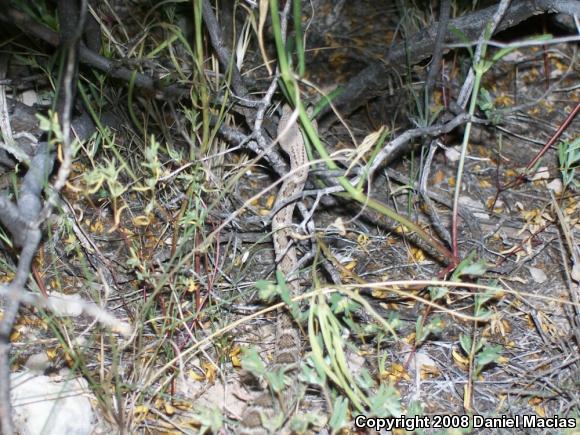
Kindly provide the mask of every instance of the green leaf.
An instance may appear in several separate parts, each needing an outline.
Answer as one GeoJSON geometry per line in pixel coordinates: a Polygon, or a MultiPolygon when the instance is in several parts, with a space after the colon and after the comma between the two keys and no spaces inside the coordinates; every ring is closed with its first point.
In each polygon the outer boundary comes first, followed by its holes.
{"type": "Polygon", "coordinates": [[[305,72],[305,53],[303,40],[302,21],[302,2],[299,0],[293,0],[293,17],[295,38],[297,59],[298,59],[298,73],[301,78],[305,72]]]}
{"type": "Polygon", "coordinates": [[[279,412],[273,417],[268,416],[263,413],[261,414],[261,418],[264,428],[268,430],[268,433],[278,433],[283,424],[285,420],[285,416],[283,412],[279,412]]]}
{"type": "Polygon", "coordinates": [[[321,110],[332,102],[332,100],[339,96],[344,90],[343,88],[337,87],[327,95],[323,95],[320,101],[316,105],[311,116],[314,119],[321,110]]]}
{"type": "Polygon", "coordinates": [[[483,260],[478,260],[478,261],[466,266],[463,270],[461,275],[480,276],[486,273],[488,268],[488,264],[483,260]]]}
{"type": "Polygon", "coordinates": [[[287,368],[282,368],[272,371],[266,372],[264,376],[267,382],[270,387],[274,392],[279,393],[283,391],[289,383],[290,379],[286,374],[287,368]]]}
{"type": "Polygon", "coordinates": [[[290,291],[287,285],[285,277],[282,272],[278,270],[277,272],[276,270],[276,275],[279,293],[282,300],[287,303],[290,303],[291,297],[290,295],[290,291]]]}
{"type": "Polygon", "coordinates": [[[423,316],[419,315],[416,321],[415,330],[415,340],[416,344],[420,344],[421,343],[427,338],[428,332],[424,327],[423,324],[423,316]]]}
{"type": "Polygon", "coordinates": [[[429,287],[430,296],[432,301],[436,301],[443,298],[447,296],[449,292],[449,289],[445,287],[429,287]]]}
{"type": "Polygon", "coordinates": [[[266,373],[266,366],[260,357],[258,353],[255,348],[252,347],[248,348],[242,348],[242,355],[241,360],[242,368],[257,377],[263,377],[266,373]]]}
{"type": "Polygon", "coordinates": [[[218,407],[204,407],[200,407],[194,412],[196,420],[199,422],[201,426],[198,433],[205,433],[209,429],[213,433],[219,433],[223,425],[222,413],[218,407]]]}
{"type": "Polygon", "coordinates": [[[300,380],[307,384],[323,386],[326,382],[326,376],[324,371],[318,370],[314,367],[314,363],[310,358],[307,364],[303,364],[300,376],[300,380]]]}
{"type": "Polygon", "coordinates": [[[479,293],[475,294],[474,299],[474,303],[476,310],[474,311],[476,311],[481,308],[484,304],[495,296],[494,292],[487,291],[483,294],[479,293]]]}
{"type": "Polygon", "coordinates": [[[442,317],[438,316],[433,316],[427,325],[426,328],[427,329],[429,334],[436,334],[442,332],[445,325],[444,321],[443,321],[442,317]]]}
{"type": "Polygon", "coordinates": [[[260,280],[255,283],[256,288],[259,290],[259,295],[260,299],[267,301],[275,298],[278,294],[277,288],[274,282],[264,280],[260,280]]]}
{"type": "Polygon", "coordinates": [[[508,54],[516,50],[516,49],[515,45],[514,47],[506,47],[502,48],[495,53],[492,57],[492,62],[496,62],[508,54]]]}
{"type": "Polygon", "coordinates": [[[468,254],[468,255],[457,267],[452,275],[452,281],[459,281],[460,277],[465,275],[474,276],[480,276],[486,272],[488,265],[482,260],[473,261],[477,252],[473,251],[468,254]]]}
{"type": "Polygon", "coordinates": [[[470,39],[464,32],[457,28],[452,26],[450,26],[448,30],[452,34],[458,39],[466,45],[466,49],[467,49],[471,57],[473,58],[474,54],[473,50],[471,46],[472,43],[470,39]]]}
{"type": "MultiPolygon", "coordinates": [[[[492,58],[493,62],[496,62],[508,54],[519,48],[515,45],[512,47],[506,47],[502,48],[496,52],[492,58]]],[[[539,35],[533,36],[527,39],[527,41],[545,41],[553,38],[553,35],[549,34],[539,35]]]]}
{"type": "Polygon", "coordinates": [[[578,187],[580,183],[577,176],[577,171],[580,164],[580,136],[571,142],[565,141],[560,142],[558,151],[559,153],[560,169],[562,176],[562,180],[565,187],[573,184],[578,187]]]}
{"type": "Polygon", "coordinates": [[[409,405],[408,407],[407,414],[408,417],[419,416],[423,415],[423,409],[422,402],[417,400],[412,400],[409,405]]]}
{"type": "Polygon", "coordinates": [[[472,341],[471,336],[463,334],[460,334],[459,340],[461,347],[465,353],[469,355],[471,351],[472,341]]]}
{"type": "Polygon", "coordinates": [[[359,304],[346,297],[338,292],[331,294],[330,299],[331,308],[334,314],[338,314],[342,313],[346,314],[350,314],[360,308],[359,304]]]}
{"type": "Polygon", "coordinates": [[[323,414],[308,413],[304,414],[294,415],[291,419],[289,425],[291,433],[302,434],[308,433],[309,427],[322,427],[326,425],[326,418],[323,414]]]}
{"type": "Polygon", "coordinates": [[[371,376],[369,372],[366,368],[362,367],[360,370],[359,376],[357,378],[357,382],[360,388],[367,389],[374,387],[375,383],[374,379],[371,376]]]}
{"type": "Polygon", "coordinates": [[[480,372],[485,366],[494,363],[498,363],[503,349],[499,344],[495,346],[487,346],[480,352],[478,354],[476,358],[476,365],[480,372]]]}
{"type": "Polygon", "coordinates": [[[493,103],[493,99],[490,93],[486,88],[482,87],[481,87],[479,96],[478,101],[478,105],[482,111],[487,112],[493,110],[495,107],[493,103]]]}
{"type": "Polygon", "coordinates": [[[399,396],[395,388],[391,386],[381,385],[375,395],[370,398],[370,413],[379,417],[387,418],[388,417],[401,417],[401,405],[399,396]]]}
{"type": "Polygon", "coordinates": [[[480,321],[484,321],[484,320],[488,319],[491,314],[491,312],[490,311],[479,306],[475,306],[473,315],[480,321]]]}
{"type": "Polygon", "coordinates": [[[347,416],[348,406],[348,402],[346,398],[342,396],[338,396],[333,405],[333,411],[330,419],[328,423],[334,434],[346,426],[348,422],[347,416]]]}

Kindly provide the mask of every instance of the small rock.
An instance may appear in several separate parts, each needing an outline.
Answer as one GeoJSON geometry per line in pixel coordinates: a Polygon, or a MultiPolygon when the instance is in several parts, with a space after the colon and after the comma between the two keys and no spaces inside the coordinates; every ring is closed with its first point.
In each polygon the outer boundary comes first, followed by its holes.
{"type": "Polygon", "coordinates": [[[50,366],[50,361],[46,353],[42,352],[43,353],[34,354],[29,357],[25,363],[25,367],[30,370],[36,372],[42,372],[50,366]]]}
{"type": "Polygon", "coordinates": [[[558,178],[556,178],[547,184],[547,188],[552,191],[557,195],[561,194],[563,189],[563,185],[561,180],[558,178]]]}
{"type": "Polygon", "coordinates": [[[536,181],[549,179],[550,175],[548,167],[539,167],[538,169],[532,177],[532,181],[536,181]]]}
{"type": "Polygon", "coordinates": [[[60,379],[41,375],[37,375],[30,371],[25,371],[12,374],[11,379],[12,389],[11,393],[14,410],[14,421],[16,432],[22,435],[35,435],[39,434],[48,435],[88,435],[92,433],[94,416],[90,400],[87,396],[88,388],[86,381],[82,378],[70,379],[60,379]]]}
{"type": "Polygon", "coordinates": [[[547,280],[547,276],[545,272],[541,269],[533,267],[528,267],[528,269],[533,279],[536,283],[543,283],[547,280]]]}
{"type": "Polygon", "coordinates": [[[459,147],[449,147],[445,149],[445,156],[448,161],[448,162],[453,163],[458,161],[460,157],[460,153],[457,148],[459,147]]]}
{"type": "Polygon", "coordinates": [[[36,91],[34,90],[26,90],[21,93],[21,99],[24,104],[31,107],[38,103],[38,95],[36,91]]]}
{"type": "Polygon", "coordinates": [[[460,206],[466,207],[472,212],[474,216],[480,219],[487,220],[491,217],[486,213],[483,212],[484,208],[481,202],[470,197],[463,196],[459,198],[459,202],[460,206]]]}

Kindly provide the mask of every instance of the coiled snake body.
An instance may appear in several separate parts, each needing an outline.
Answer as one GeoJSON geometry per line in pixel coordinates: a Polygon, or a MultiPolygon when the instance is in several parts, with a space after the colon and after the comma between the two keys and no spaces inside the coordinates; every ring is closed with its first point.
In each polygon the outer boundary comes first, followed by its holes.
{"type": "MultiPolygon", "coordinates": [[[[285,309],[279,309],[277,314],[274,358],[270,370],[277,370],[284,367],[290,367],[286,374],[293,377],[291,385],[287,387],[279,398],[274,398],[269,391],[264,392],[246,409],[242,419],[240,433],[247,434],[268,434],[262,423],[262,416],[267,419],[271,419],[283,411],[286,417],[295,404],[298,385],[297,377],[301,351],[301,341],[300,332],[293,320],[291,314],[285,309]]],[[[290,164],[290,171],[284,180],[278,194],[275,209],[292,197],[302,192],[308,175],[308,159],[300,130],[296,122],[290,125],[292,110],[289,106],[284,106],[278,127],[278,134],[281,147],[289,156],[290,164]]],[[[296,246],[292,243],[291,230],[295,201],[282,207],[272,218],[273,241],[277,264],[277,269],[286,278],[291,297],[300,294],[300,283],[298,279],[288,280],[298,261],[296,246]]]]}

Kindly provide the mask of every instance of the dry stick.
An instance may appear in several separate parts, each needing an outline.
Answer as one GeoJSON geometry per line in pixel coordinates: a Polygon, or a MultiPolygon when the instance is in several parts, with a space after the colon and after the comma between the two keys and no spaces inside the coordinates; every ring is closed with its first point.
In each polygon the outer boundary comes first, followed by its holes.
{"type": "MultiPolygon", "coordinates": [[[[268,147],[262,126],[265,111],[269,108],[272,97],[277,88],[278,74],[274,76],[266,93],[262,99],[256,100],[248,98],[249,93],[229,49],[224,41],[221,30],[209,1],[203,0],[202,7],[203,18],[210,37],[211,43],[224,70],[231,69],[232,79],[232,86],[237,100],[243,106],[241,111],[250,127],[253,128],[253,135],[245,137],[239,145],[244,145],[259,156],[263,155],[273,167],[274,171],[280,175],[287,173],[287,165],[277,151],[268,147]],[[256,106],[258,110],[255,115],[247,108],[256,106]]],[[[282,16],[283,33],[286,32],[289,8],[289,3],[284,9],[282,16]]],[[[224,137],[232,133],[230,128],[222,124],[218,130],[224,137]]]]}
{"type": "MultiPolygon", "coordinates": [[[[443,53],[443,43],[445,39],[450,15],[450,0],[441,0],[440,7],[439,21],[433,56],[424,89],[424,117],[428,120],[431,95],[435,84],[435,80],[440,70],[443,53]]],[[[424,165],[423,165],[419,192],[428,209],[435,227],[440,236],[450,245],[451,239],[447,231],[443,226],[434,207],[427,194],[427,180],[429,176],[430,168],[433,157],[437,147],[434,140],[431,140],[430,150],[424,165]]]]}
{"type": "Polygon", "coordinates": [[[564,121],[544,146],[527,165],[525,169],[521,172],[515,180],[502,187],[501,188],[499,177],[499,166],[496,170],[496,180],[497,190],[489,210],[494,208],[496,203],[499,198],[500,194],[508,189],[516,187],[522,184],[526,177],[541,158],[558,139],[574,119],[580,110],[580,102],[568,115],[564,121]]]}
{"type": "Polygon", "coordinates": [[[115,330],[127,337],[131,335],[132,329],[128,323],[118,319],[105,310],[94,303],[80,299],[69,299],[58,296],[50,296],[46,298],[39,294],[33,293],[29,291],[20,291],[20,289],[14,289],[13,285],[7,286],[0,285],[0,296],[4,297],[11,300],[16,300],[23,304],[31,305],[51,311],[57,314],[64,312],[68,312],[80,308],[84,314],[88,315],[104,326],[115,330]]]}
{"type": "MultiPolygon", "coordinates": [[[[52,168],[52,160],[49,153],[47,143],[40,143],[36,155],[32,158],[29,170],[25,176],[20,191],[18,203],[14,204],[4,195],[0,196],[0,221],[11,232],[16,246],[22,247],[15,277],[8,287],[10,292],[22,292],[29,275],[32,261],[41,239],[41,232],[38,225],[38,216],[41,209],[41,194],[45,179],[52,168]]],[[[9,435],[14,434],[10,397],[10,335],[20,307],[20,300],[7,298],[2,318],[0,322],[0,434],[9,435]]]]}
{"type": "Polygon", "coordinates": [[[550,191],[550,195],[552,206],[558,217],[559,226],[561,230],[558,238],[560,247],[560,253],[564,267],[567,285],[571,300],[574,304],[571,310],[566,310],[572,330],[578,346],[580,346],[580,285],[572,280],[578,280],[578,276],[574,277],[574,271],[580,269],[580,248],[574,242],[573,232],[570,226],[569,220],[565,217],[554,196],[553,192],[550,191]],[[566,250],[564,247],[565,240],[567,248],[572,261],[572,269],[571,271],[566,256],[566,250]]]}
{"type": "Polygon", "coordinates": [[[529,163],[524,171],[517,179],[513,184],[507,187],[510,187],[521,184],[525,176],[536,164],[567,128],[576,116],[580,110],[580,103],[578,103],[575,108],[571,111],[562,124],[542,149],[529,163]]]}
{"type": "MultiPolygon", "coordinates": [[[[2,136],[4,142],[0,142],[0,147],[6,151],[19,161],[29,164],[30,157],[22,150],[20,149],[13,136],[10,122],[7,98],[6,93],[6,85],[0,83],[0,129],[2,136]]],[[[3,54],[0,59],[0,81],[5,79],[8,68],[8,62],[9,58],[8,54],[3,54]]]]}
{"type": "Polygon", "coordinates": [[[228,126],[223,122],[219,127],[218,132],[225,140],[237,146],[246,148],[252,151],[257,157],[256,161],[263,158],[272,165],[272,169],[279,175],[282,176],[288,172],[287,165],[278,151],[271,146],[264,147],[257,142],[259,141],[253,138],[254,135],[247,135],[234,128],[228,126]]]}
{"type": "MultiPolygon", "coordinates": [[[[482,52],[486,43],[485,37],[487,28],[487,21],[480,35],[472,64],[457,100],[457,105],[464,109],[473,91],[473,87],[475,83],[475,73],[474,66],[480,63],[482,52]]],[[[454,195],[451,232],[452,238],[452,250],[454,255],[458,257],[458,234],[459,216],[458,212],[459,204],[459,196],[462,182],[463,170],[462,165],[465,160],[465,156],[467,147],[465,142],[461,152],[459,163],[459,167],[456,179],[456,187],[454,195]]],[[[497,10],[491,18],[491,23],[490,34],[494,33],[502,21],[508,9],[511,0],[502,0],[497,8],[497,10]]],[[[468,136],[470,132],[472,123],[469,121],[466,125],[465,135],[468,136]]],[[[476,96],[471,97],[476,99],[476,96]]]]}
{"type": "MultiPolygon", "coordinates": [[[[253,136],[261,149],[264,150],[268,149],[262,125],[263,124],[264,116],[271,104],[271,101],[274,94],[278,87],[279,71],[278,65],[269,87],[264,96],[260,101],[258,105],[258,109],[255,118],[253,128],[253,136]]],[[[281,27],[282,39],[286,39],[290,5],[291,2],[287,2],[281,14],[281,27]]],[[[288,173],[289,169],[280,156],[280,159],[283,164],[273,168],[280,176],[284,176],[288,173]],[[285,171],[280,174],[279,170],[285,171]]],[[[273,161],[273,163],[278,163],[280,162],[273,161]]]]}
{"type": "MultiPolygon", "coordinates": [[[[349,181],[352,186],[357,185],[363,176],[368,179],[371,179],[376,170],[384,165],[388,165],[406,144],[417,137],[426,136],[436,137],[449,132],[468,121],[470,118],[468,114],[463,113],[456,116],[448,122],[409,130],[402,134],[385,145],[383,149],[378,154],[368,170],[369,171],[362,171],[349,181]]],[[[337,185],[321,189],[307,190],[298,195],[295,195],[288,198],[288,202],[292,202],[304,196],[320,195],[321,196],[342,192],[345,190],[342,186],[337,185]]],[[[270,215],[274,215],[285,202],[270,210],[270,215]]],[[[487,122],[477,119],[473,119],[472,122],[487,122]]],[[[312,165],[317,162],[311,162],[312,165]]],[[[341,175],[338,172],[336,176],[341,175]]]]}
{"type": "MultiPolygon", "coordinates": [[[[408,130],[397,137],[384,146],[375,158],[368,171],[368,179],[372,178],[373,173],[381,166],[386,165],[394,159],[407,144],[410,141],[418,137],[425,136],[439,136],[442,134],[448,133],[457,127],[469,121],[473,121],[469,115],[465,113],[461,113],[445,123],[408,130]]],[[[357,183],[360,176],[353,182],[357,183]]]]}
{"type": "MultiPolygon", "coordinates": [[[[485,19],[483,31],[481,31],[471,68],[461,90],[457,103],[460,107],[465,108],[470,96],[473,99],[477,98],[477,93],[478,89],[473,89],[476,84],[476,78],[475,67],[480,63],[482,54],[486,43],[486,35],[489,30],[489,35],[493,35],[506,14],[510,4],[511,0],[502,0],[490,20],[490,25],[485,19]]],[[[452,249],[455,256],[459,256],[458,249],[459,197],[462,181],[463,167],[467,145],[466,141],[471,129],[472,122],[468,122],[466,126],[465,137],[460,157],[453,205],[452,222],[452,249]]],[[[469,371],[468,382],[465,389],[464,406],[467,411],[472,411],[473,403],[473,380],[474,360],[477,342],[476,335],[478,322],[474,320],[471,348],[469,354],[469,371]]],[[[471,103],[471,110],[474,106],[474,100],[471,103]]]]}
{"type": "Polygon", "coordinates": [[[233,58],[229,49],[225,43],[215,15],[209,0],[203,0],[202,5],[202,13],[205,24],[210,37],[211,43],[217,55],[219,62],[226,71],[231,70],[232,87],[236,95],[240,98],[244,98],[248,95],[248,91],[244,83],[241,75],[233,58]]]}
{"type": "MultiPolygon", "coordinates": [[[[272,98],[277,88],[277,83],[279,76],[277,71],[265,93],[261,100],[252,101],[253,105],[258,109],[254,117],[253,123],[247,118],[250,125],[252,125],[253,132],[251,136],[246,136],[223,124],[219,128],[219,133],[227,139],[236,141],[238,145],[247,147],[260,157],[265,157],[267,161],[271,164],[273,169],[278,175],[283,176],[288,173],[288,167],[278,151],[267,145],[267,139],[262,126],[266,110],[270,107],[272,98]]],[[[232,63],[233,70],[237,72],[237,68],[229,56],[231,56],[225,45],[213,13],[210,8],[210,12],[204,12],[204,18],[207,26],[216,27],[209,30],[210,34],[214,34],[212,41],[212,45],[218,54],[218,58],[225,69],[232,63]]],[[[286,33],[290,4],[286,4],[281,16],[281,25],[284,38],[286,33]]],[[[237,92],[244,92],[243,97],[248,93],[242,82],[237,92]]],[[[232,73],[234,82],[236,74],[232,73]]],[[[205,11],[206,5],[204,2],[203,6],[205,11]]],[[[234,92],[236,88],[233,82],[234,92]]],[[[244,102],[250,101],[246,98],[244,102]]]]}
{"type": "MultiPolygon", "coordinates": [[[[78,29],[62,39],[66,46],[66,59],[64,71],[61,75],[60,87],[61,91],[57,103],[63,136],[63,159],[53,191],[46,205],[42,209],[41,198],[42,190],[48,175],[52,171],[53,159],[47,142],[38,145],[36,155],[32,158],[30,167],[23,181],[16,206],[6,197],[0,197],[0,220],[10,231],[16,245],[23,247],[18,261],[16,277],[8,287],[10,293],[22,293],[29,275],[33,258],[38,248],[42,235],[40,226],[44,219],[49,216],[57,196],[67,179],[72,158],[70,128],[75,74],[77,65],[77,47],[86,15],[87,5],[86,0],[82,0],[81,11],[77,21],[78,29]]],[[[8,298],[3,316],[0,322],[0,430],[3,435],[12,435],[15,431],[12,419],[10,396],[10,335],[20,307],[20,300],[8,298]]],[[[67,1],[61,1],[58,6],[63,7],[69,6],[67,1]]],[[[63,26],[70,31],[74,26],[63,26]]]]}
{"type": "MultiPolygon", "coordinates": [[[[62,134],[62,161],[52,190],[47,200],[44,208],[40,216],[40,223],[49,217],[61,190],[65,185],[71,170],[72,160],[71,118],[76,90],[76,84],[78,69],[78,46],[86,20],[88,5],[86,0],[81,0],[81,8],[75,24],[66,27],[61,40],[65,58],[64,66],[59,83],[57,100],[56,104],[59,122],[62,134]]],[[[58,8],[69,8],[69,3],[74,4],[77,0],[61,0],[58,8]]]]}
{"type": "Polygon", "coordinates": [[[424,163],[419,185],[419,192],[423,201],[428,208],[434,228],[441,237],[446,241],[449,246],[451,245],[451,237],[448,231],[443,224],[429,196],[429,190],[427,186],[427,182],[429,178],[431,165],[436,151],[438,147],[436,143],[437,140],[432,140],[431,142],[429,151],[424,163]]]}
{"type": "Polygon", "coordinates": [[[440,70],[443,53],[443,45],[447,32],[447,28],[450,16],[450,0],[441,0],[439,21],[432,60],[425,85],[425,105],[424,109],[426,117],[428,113],[429,102],[436,78],[440,70]]]}
{"type": "MultiPolygon", "coordinates": [[[[134,82],[137,87],[150,91],[156,91],[159,98],[166,98],[171,97],[176,98],[187,97],[188,89],[173,85],[167,87],[159,88],[156,82],[150,77],[119,65],[115,61],[102,57],[88,49],[81,44],[79,51],[79,60],[83,63],[105,72],[111,77],[129,81],[134,77],[134,82]]],[[[30,20],[20,11],[9,9],[5,12],[0,14],[0,19],[8,23],[14,24],[26,33],[43,40],[52,45],[57,45],[59,39],[57,34],[48,28],[30,20]]],[[[222,125],[219,131],[226,139],[230,140],[234,139],[237,143],[246,147],[258,155],[264,155],[257,142],[238,134],[222,125]]],[[[265,156],[273,165],[275,170],[278,174],[286,173],[286,166],[283,160],[275,150],[268,150],[265,156]]],[[[245,100],[240,100],[240,104],[245,104],[245,100]]]]}
{"type": "MultiPolygon", "coordinates": [[[[385,60],[371,64],[354,77],[345,85],[341,94],[333,100],[333,105],[343,115],[347,115],[363,105],[377,94],[372,90],[385,89],[388,85],[388,68],[395,68],[401,74],[405,73],[406,58],[410,56],[410,63],[415,63],[432,55],[437,25],[436,24],[409,37],[405,41],[395,45],[389,51],[385,60]]],[[[513,27],[534,15],[545,13],[559,12],[571,15],[580,15],[580,2],[573,0],[516,0],[496,30],[498,32],[513,27]]],[[[462,32],[470,39],[476,38],[480,34],[481,23],[489,20],[495,12],[497,6],[491,6],[452,20],[448,24],[462,32]]],[[[332,108],[327,106],[321,112],[319,118],[328,115],[332,108]]],[[[458,37],[449,34],[447,42],[459,42],[458,37]]]]}
{"type": "MultiPolygon", "coordinates": [[[[190,89],[186,87],[175,84],[163,87],[155,80],[149,76],[135,71],[125,67],[119,61],[108,59],[92,51],[82,44],[79,45],[79,61],[84,64],[95,68],[105,73],[110,77],[122,80],[128,82],[133,80],[136,87],[150,92],[157,98],[183,98],[189,96],[190,89]]],[[[0,21],[10,25],[14,25],[27,35],[37,38],[53,46],[58,46],[60,39],[58,34],[47,27],[30,20],[25,13],[19,11],[12,8],[7,8],[0,12],[0,21]]]]}

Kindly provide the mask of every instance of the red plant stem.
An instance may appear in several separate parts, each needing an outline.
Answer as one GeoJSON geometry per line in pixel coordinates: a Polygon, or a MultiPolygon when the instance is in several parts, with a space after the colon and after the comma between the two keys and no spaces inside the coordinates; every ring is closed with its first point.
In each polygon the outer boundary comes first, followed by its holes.
{"type": "Polygon", "coordinates": [[[566,119],[561,125],[556,132],[550,139],[543,148],[528,165],[526,169],[530,170],[547,151],[558,139],[575,117],[580,110],[580,103],[578,103],[574,109],[570,113],[566,119]]]}
{"type": "Polygon", "coordinates": [[[44,281],[37,267],[33,262],[31,265],[31,270],[34,278],[38,286],[40,291],[44,297],[48,298],[48,295],[46,287],[44,283],[44,281]]]}
{"type": "Polygon", "coordinates": [[[504,263],[509,257],[518,253],[524,250],[524,246],[527,242],[532,240],[538,235],[546,230],[549,226],[553,224],[552,222],[548,222],[540,228],[529,236],[527,237],[518,244],[516,248],[503,257],[498,259],[495,264],[495,267],[498,267],[504,263]]]}
{"type": "Polygon", "coordinates": [[[196,230],[195,235],[195,244],[194,249],[196,253],[194,261],[194,268],[196,275],[198,278],[198,285],[195,286],[194,293],[194,301],[197,313],[201,309],[201,305],[200,290],[199,279],[201,272],[201,254],[197,251],[200,244],[200,235],[198,230],[196,230]]]}
{"type": "MultiPolygon", "coordinates": [[[[544,69],[544,73],[546,78],[545,82],[546,90],[549,89],[550,83],[550,70],[549,57],[547,52],[548,48],[547,44],[543,44],[543,55],[544,69]]],[[[546,21],[545,16],[542,16],[542,19],[543,31],[545,35],[547,32],[546,21]]]]}
{"type": "Polygon", "coordinates": [[[513,182],[509,183],[498,191],[492,205],[492,210],[501,191],[518,186],[522,183],[525,177],[534,166],[554,143],[558,140],[561,135],[571,123],[580,110],[580,103],[578,103],[574,109],[570,113],[554,134],[544,146],[542,149],[532,160],[526,167],[526,168],[513,182]]]}

